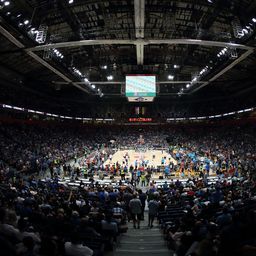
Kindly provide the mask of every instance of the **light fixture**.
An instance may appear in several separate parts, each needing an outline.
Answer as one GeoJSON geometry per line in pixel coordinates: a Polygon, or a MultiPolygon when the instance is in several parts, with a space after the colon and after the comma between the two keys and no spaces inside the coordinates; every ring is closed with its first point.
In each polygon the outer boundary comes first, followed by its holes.
{"type": "Polygon", "coordinates": [[[186,88],[189,88],[191,84],[186,84],[186,88]]]}
{"type": "Polygon", "coordinates": [[[5,1],[4,4],[6,6],[10,5],[10,2],[9,1],[5,1]]]}
{"type": "Polygon", "coordinates": [[[107,76],[107,79],[108,81],[113,80],[113,76],[112,75],[108,75],[110,76],[107,76]]]}
{"type": "Polygon", "coordinates": [[[69,0],[68,3],[71,4],[75,1],[73,0],[69,0]]]}
{"type": "Polygon", "coordinates": [[[246,29],[241,30],[246,34],[248,34],[250,32],[246,29]]]}
{"type": "Polygon", "coordinates": [[[93,83],[91,86],[94,90],[96,87],[93,83]]]}
{"type": "Polygon", "coordinates": [[[175,79],[174,78],[174,75],[168,75],[168,79],[171,80],[175,79]]]}
{"type": "Polygon", "coordinates": [[[26,25],[30,24],[29,23],[29,20],[25,20],[24,23],[26,25]]]}
{"type": "Polygon", "coordinates": [[[180,68],[178,67],[180,66],[175,64],[174,67],[176,69],[180,68]]]}
{"type": "Polygon", "coordinates": [[[103,65],[105,66],[102,66],[102,69],[107,69],[107,65],[103,65]]]}
{"type": "Polygon", "coordinates": [[[255,24],[256,22],[256,18],[252,18],[252,20],[255,24]]]}

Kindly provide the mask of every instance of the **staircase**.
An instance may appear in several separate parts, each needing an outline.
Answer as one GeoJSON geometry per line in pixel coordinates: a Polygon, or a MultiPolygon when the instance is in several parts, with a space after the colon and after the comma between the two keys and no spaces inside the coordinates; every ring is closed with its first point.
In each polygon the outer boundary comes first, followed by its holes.
{"type": "Polygon", "coordinates": [[[165,242],[161,231],[157,225],[157,221],[155,219],[155,224],[153,228],[149,229],[147,226],[147,220],[148,216],[146,211],[145,214],[145,220],[141,222],[140,229],[134,229],[132,222],[128,223],[128,232],[120,236],[120,241],[117,246],[117,247],[111,255],[116,256],[147,256],[152,255],[171,256],[172,254],[168,249],[165,242]]]}

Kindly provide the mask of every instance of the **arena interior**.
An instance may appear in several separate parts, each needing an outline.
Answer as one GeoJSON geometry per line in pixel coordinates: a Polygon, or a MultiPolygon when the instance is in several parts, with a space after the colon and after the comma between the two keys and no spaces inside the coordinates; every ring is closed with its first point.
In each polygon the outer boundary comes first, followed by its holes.
{"type": "Polygon", "coordinates": [[[256,256],[256,250],[256,0],[35,0],[0,0],[0,256],[143,256],[147,255],[180,256],[256,256]]]}

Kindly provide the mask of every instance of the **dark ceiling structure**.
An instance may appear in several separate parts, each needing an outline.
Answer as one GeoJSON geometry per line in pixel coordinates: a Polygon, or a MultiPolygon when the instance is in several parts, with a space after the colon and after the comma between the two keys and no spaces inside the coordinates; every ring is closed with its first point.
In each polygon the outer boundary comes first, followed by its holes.
{"type": "Polygon", "coordinates": [[[176,98],[181,99],[198,96],[202,97],[238,95],[256,90],[256,57],[255,53],[256,17],[256,0],[195,0],[174,1],[166,0],[137,0],[131,1],[121,0],[4,0],[0,2],[0,57],[1,75],[14,82],[20,81],[32,85],[34,90],[53,88],[70,92],[71,88],[75,90],[79,89],[89,97],[94,96],[105,98],[124,98],[125,74],[157,74],[157,98],[164,99],[176,98]]]}

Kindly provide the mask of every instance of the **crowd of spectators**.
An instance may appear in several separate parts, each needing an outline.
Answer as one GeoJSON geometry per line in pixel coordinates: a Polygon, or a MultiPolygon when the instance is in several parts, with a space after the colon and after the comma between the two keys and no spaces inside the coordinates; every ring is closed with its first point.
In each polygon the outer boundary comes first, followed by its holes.
{"type": "MultiPolygon", "coordinates": [[[[163,149],[169,152],[178,164],[168,162],[167,174],[173,173],[177,176],[184,177],[193,177],[200,174],[202,178],[206,174],[214,174],[228,176],[238,176],[242,173],[252,172],[256,167],[256,149],[255,127],[238,127],[231,130],[227,127],[221,128],[172,129],[166,127],[161,129],[154,127],[143,129],[139,129],[127,127],[101,127],[93,126],[89,127],[85,126],[67,126],[63,128],[62,123],[47,125],[46,122],[43,126],[39,124],[17,124],[1,125],[0,130],[0,149],[1,155],[0,160],[1,168],[1,172],[7,172],[11,175],[15,172],[29,174],[34,173],[39,174],[43,174],[50,170],[52,178],[54,173],[58,174],[63,173],[63,169],[69,160],[77,161],[81,157],[86,160],[82,164],[86,171],[104,169],[104,163],[117,149],[140,149],[138,150],[163,149]]],[[[127,166],[126,171],[135,169],[134,163],[130,163],[131,166],[127,166]]],[[[116,163],[113,163],[115,168],[117,167],[116,163]]],[[[68,174],[74,174],[69,170],[68,174]]],[[[120,162],[119,166],[124,167],[120,162]]]]}
{"type": "Polygon", "coordinates": [[[81,128],[74,127],[27,125],[14,124],[10,125],[2,124],[0,130],[1,173],[0,186],[0,241],[1,255],[41,256],[48,255],[101,255],[116,244],[119,234],[127,230],[126,221],[133,220],[135,230],[139,228],[143,219],[145,206],[148,200],[149,214],[148,227],[152,229],[157,216],[169,246],[178,256],[193,255],[214,255],[218,256],[255,255],[255,218],[256,187],[255,178],[255,151],[256,147],[255,128],[251,127],[203,129],[181,129],[183,130],[151,128],[135,131],[131,128],[114,128],[108,132],[104,128],[88,127],[81,128]],[[150,143],[151,135],[154,142],[168,140],[173,157],[177,159],[179,165],[186,165],[186,162],[202,157],[218,164],[215,169],[232,166],[239,171],[230,173],[232,179],[228,182],[225,175],[219,174],[220,180],[209,185],[206,180],[193,177],[183,184],[179,180],[166,183],[160,188],[155,186],[154,182],[149,180],[148,190],[146,194],[139,190],[129,181],[115,185],[101,185],[92,179],[90,184],[71,187],[59,182],[58,175],[44,181],[40,180],[38,175],[48,169],[58,174],[58,168],[66,165],[69,160],[78,161],[80,156],[93,157],[103,150],[109,150],[113,145],[110,141],[114,140],[117,145],[123,141],[128,141],[123,145],[131,145],[137,134],[143,136],[145,144],[150,143]]]}
{"type": "Polygon", "coordinates": [[[75,159],[88,154],[95,150],[106,141],[105,137],[99,134],[95,135],[95,131],[92,129],[83,129],[68,127],[63,129],[62,124],[41,126],[39,125],[17,124],[12,124],[8,125],[0,125],[0,146],[1,158],[0,156],[1,171],[10,172],[11,173],[16,172],[26,174],[45,172],[48,170],[52,171],[61,167],[70,160],[75,159]]]}
{"type": "Polygon", "coordinates": [[[178,168],[182,172],[194,170],[202,174],[206,173],[209,175],[210,169],[213,174],[228,176],[232,176],[234,175],[238,177],[241,173],[250,173],[256,169],[256,148],[255,127],[244,127],[242,128],[238,127],[231,129],[225,127],[224,128],[213,129],[209,128],[206,130],[201,129],[199,130],[184,130],[177,133],[170,134],[168,138],[170,145],[172,145],[170,150],[173,156],[178,162],[176,169],[178,168]]]}
{"type": "Polygon", "coordinates": [[[239,180],[235,178],[230,182],[224,179],[214,184],[208,185],[203,183],[201,179],[188,180],[186,184],[182,184],[178,181],[171,183],[170,186],[165,186],[161,192],[162,202],[165,202],[165,210],[159,212],[159,219],[165,233],[166,239],[168,242],[169,248],[173,250],[177,256],[192,255],[216,255],[220,256],[251,255],[255,255],[256,249],[255,219],[256,199],[256,186],[255,179],[245,177],[239,180]]]}

